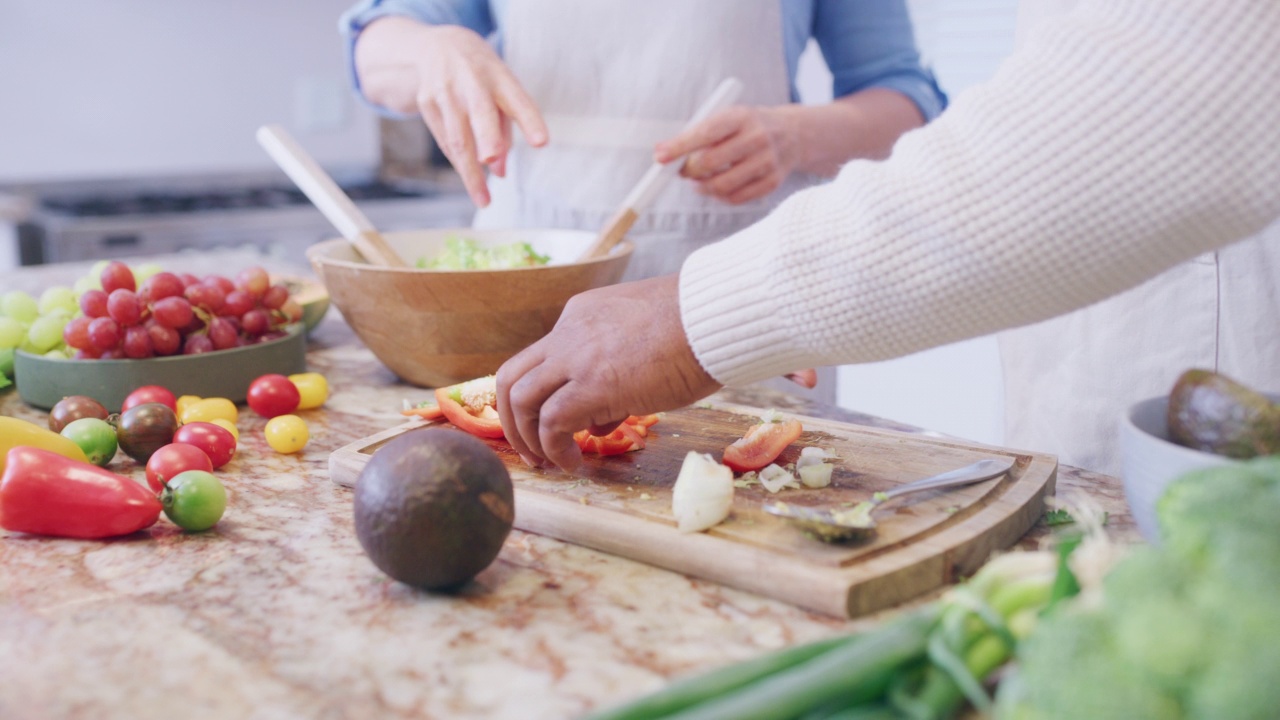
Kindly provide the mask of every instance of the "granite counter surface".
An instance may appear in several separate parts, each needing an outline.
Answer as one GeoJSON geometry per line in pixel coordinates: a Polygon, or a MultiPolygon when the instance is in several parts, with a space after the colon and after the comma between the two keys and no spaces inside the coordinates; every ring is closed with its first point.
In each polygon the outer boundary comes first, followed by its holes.
{"type": "MultiPolygon", "coordinates": [[[[568,718],[645,693],[676,677],[877,622],[878,616],[847,621],[808,613],[782,603],[544,537],[513,531],[497,560],[457,596],[424,593],[389,580],[366,559],[353,533],[350,490],[334,485],[327,476],[327,455],[342,445],[400,423],[401,399],[426,397],[426,391],[397,382],[332,311],[309,340],[308,366],[327,376],[334,390],[325,408],[303,412],[313,438],[299,455],[276,455],[261,436],[265,421],[246,409],[240,416],[241,448],[234,461],[218,472],[230,492],[227,515],[211,533],[187,535],[164,520],[134,537],[102,542],[47,539],[0,531],[0,718],[15,720],[134,718],[326,718],[568,718]]],[[[1137,540],[1117,480],[1063,466],[1058,476],[1058,495],[1086,494],[1110,514],[1110,530],[1123,541],[1137,540]]],[[[882,427],[905,428],[877,419],[758,388],[725,393],[728,400],[882,427]]],[[[0,395],[0,413],[43,423],[46,416],[9,392],[0,395]]],[[[55,269],[0,274],[0,285],[41,287],[55,269]]],[[[141,478],[141,468],[120,453],[111,468],[141,478]]],[[[1021,543],[1033,547],[1048,531],[1038,524],[1021,543]]]]}

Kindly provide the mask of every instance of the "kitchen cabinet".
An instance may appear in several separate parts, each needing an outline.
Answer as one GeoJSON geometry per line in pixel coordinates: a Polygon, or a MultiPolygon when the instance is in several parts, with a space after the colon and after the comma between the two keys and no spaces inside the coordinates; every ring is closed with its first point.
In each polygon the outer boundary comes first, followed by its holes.
{"type": "MultiPolygon", "coordinates": [[[[427,398],[428,391],[399,383],[356,338],[334,311],[309,338],[308,369],[326,374],[334,391],[323,409],[302,412],[311,428],[311,442],[299,455],[276,455],[261,434],[266,421],[245,408],[239,422],[242,443],[237,457],[219,473],[229,490],[228,514],[210,533],[185,535],[164,520],[138,536],[103,543],[0,535],[0,718],[190,718],[567,718],[653,690],[668,679],[762,654],[772,649],[861,628],[899,610],[849,622],[809,613],[792,606],[600,552],[514,530],[496,562],[457,595],[429,594],[390,581],[366,559],[354,535],[350,491],[328,480],[328,454],[336,448],[400,423],[401,401],[427,398]]],[[[1057,494],[1085,493],[1110,515],[1109,530],[1122,541],[1137,540],[1117,479],[1060,466],[1057,494]]],[[[727,400],[875,426],[910,428],[757,387],[723,394],[727,400]]],[[[44,266],[0,274],[0,286],[35,290],[79,277],[88,264],[44,266]]],[[[230,271],[261,258],[241,251],[158,259],[163,264],[198,261],[230,271]]],[[[43,423],[45,417],[10,392],[0,395],[0,413],[43,423]]],[[[141,469],[120,455],[112,467],[136,477],[141,469]]],[[[1021,541],[1032,548],[1047,532],[1041,523],[1021,541]]]]}

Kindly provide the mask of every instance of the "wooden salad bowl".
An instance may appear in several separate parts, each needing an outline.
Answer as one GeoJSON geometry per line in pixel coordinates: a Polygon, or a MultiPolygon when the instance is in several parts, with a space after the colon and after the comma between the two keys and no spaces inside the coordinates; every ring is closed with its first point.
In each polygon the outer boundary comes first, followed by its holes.
{"type": "Polygon", "coordinates": [[[568,301],[574,294],[620,281],[634,246],[625,240],[607,256],[580,263],[576,259],[596,238],[592,232],[546,229],[486,230],[467,228],[444,228],[384,233],[385,240],[410,264],[409,268],[368,265],[344,237],[325,241],[310,247],[306,254],[336,307],[363,342],[383,364],[408,383],[423,387],[440,387],[495,372],[503,362],[550,331],[568,301]],[[427,270],[415,266],[420,259],[436,257],[451,236],[469,238],[486,247],[523,241],[531,244],[537,253],[551,257],[548,265],[494,270],[427,270]]]}

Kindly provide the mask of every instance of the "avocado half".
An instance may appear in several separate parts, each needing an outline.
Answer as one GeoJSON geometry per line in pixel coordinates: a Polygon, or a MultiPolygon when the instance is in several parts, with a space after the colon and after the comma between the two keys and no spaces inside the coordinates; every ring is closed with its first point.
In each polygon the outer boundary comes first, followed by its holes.
{"type": "Polygon", "coordinates": [[[458,589],[493,562],[510,532],[514,517],[513,489],[509,472],[496,453],[478,438],[453,429],[426,428],[405,433],[375,451],[354,485],[354,515],[356,534],[364,550],[376,566],[392,578],[413,586],[431,590],[458,589]]]}
{"type": "Polygon", "coordinates": [[[1280,408],[1266,396],[1222,374],[1202,369],[1193,369],[1185,372],[1179,377],[1169,396],[1167,423],[1170,439],[1187,447],[1236,459],[1244,459],[1280,452],[1280,408]]]}

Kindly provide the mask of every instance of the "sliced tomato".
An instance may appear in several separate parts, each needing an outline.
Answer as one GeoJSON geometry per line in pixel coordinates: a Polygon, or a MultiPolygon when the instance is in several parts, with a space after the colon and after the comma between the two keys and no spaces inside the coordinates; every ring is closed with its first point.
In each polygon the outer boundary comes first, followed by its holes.
{"type": "Polygon", "coordinates": [[[503,438],[504,434],[496,408],[487,404],[479,412],[474,412],[450,396],[451,387],[442,387],[435,390],[437,404],[445,419],[464,431],[482,438],[503,438]]]}
{"type": "Polygon", "coordinates": [[[627,418],[625,422],[629,424],[646,427],[647,428],[659,422],[659,416],[656,414],[648,414],[650,415],[636,416],[632,415],[627,418]]]}
{"type": "Polygon", "coordinates": [[[744,437],[729,445],[725,450],[723,456],[723,463],[738,473],[762,469],[769,465],[793,442],[798,439],[802,431],[802,424],[793,418],[779,422],[760,423],[749,428],[744,437]]]}
{"type": "Polygon", "coordinates": [[[606,436],[594,436],[587,430],[579,431],[573,435],[576,442],[583,453],[594,453],[604,456],[622,454],[630,451],[643,449],[645,445],[645,440],[635,427],[625,422],[606,436]]]}
{"type": "Polygon", "coordinates": [[[423,402],[415,406],[403,409],[400,414],[410,417],[418,417],[428,421],[436,420],[443,417],[443,412],[438,403],[432,402],[423,402]]]}

